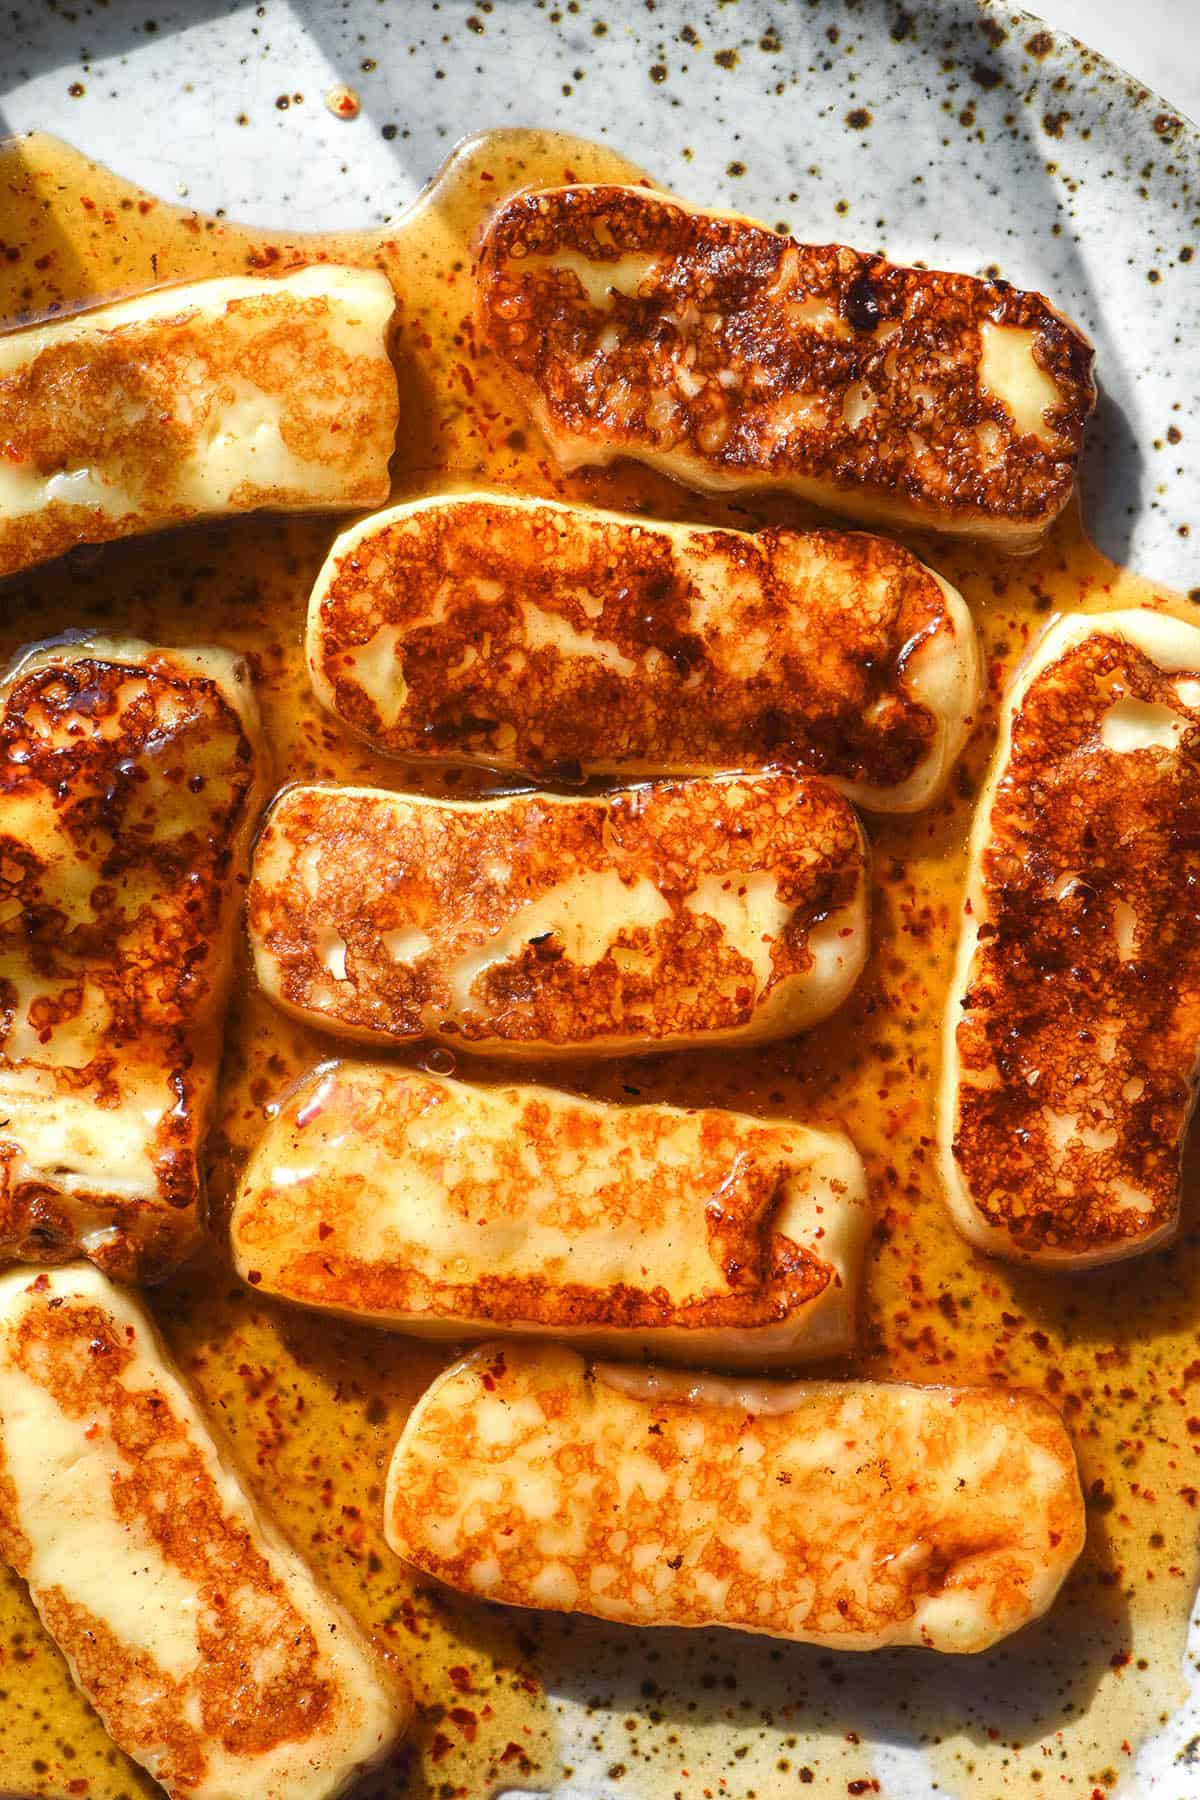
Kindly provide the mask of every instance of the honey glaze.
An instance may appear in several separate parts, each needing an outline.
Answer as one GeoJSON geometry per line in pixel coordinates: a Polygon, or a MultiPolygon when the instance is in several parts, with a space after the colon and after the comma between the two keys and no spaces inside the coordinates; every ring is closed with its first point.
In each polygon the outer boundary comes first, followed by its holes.
{"type": "MultiPolygon", "coordinates": [[[[931,1128],[940,1020],[956,930],[966,831],[992,743],[999,693],[1034,632],[1062,608],[1187,603],[1105,561],[1070,513],[1031,560],[920,538],[911,547],[966,594],[984,637],[990,675],[987,711],[949,796],[929,814],[868,821],[874,856],[874,956],[850,1003],[805,1039],[754,1049],[521,1072],[601,1098],[719,1104],[850,1130],[868,1163],[877,1216],[860,1353],[833,1371],[922,1381],[1030,1385],[1062,1408],[1080,1453],[1091,1524],[1088,1550],[1049,1617],[988,1654],[960,1662],[909,1651],[852,1658],[718,1632],[638,1634],[584,1620],[506,1612],[431,1591],[404,1571],[382,1541],[380,1501],[385,1464],[408,1408],[449,1351],[272,1306],[233,1279],[222,1239],[232,1187],[272,1104],[304,1069],[338,1051],[334,1041],[283,1019],[256,994],[243,952],[207,1169],[215,1236],[204,1260],[148,1298],[260,1501],[382,1645],[409,1662],[423,1708],[409,1748],[369,1793],[453,1796],[608,1779],[638,1796],[770,1796],[798,1785],[834,1795],[893,1785],[872,1762],[872,1741],[927,1747],[928,1779],[952,1795],[1095,1794],[1129,1774],[1138,1743],[1182,1700],[1181,1659],[1200,1560],[1200,1232],[1192,1180],[1179,1241],[1167,1252],[1083,1276],[1021,1271],[977,1254],[953,1230],[937,1186],[931,1128]]],[[[393,497],[487,485],[741,528],[816,518],[794,501],[701,498],[631,464],[566,476],[555,468],[473,332],[470,261],[479,228],[498,199],[529,183],[642,178],[609,150],[541,133],[499,132],[467,143],[392,231],[311,238],[255,232],[165,206],[52,140],[35,136],[0,149],[0,317],[12,324],[162,283],[331,258],[385,268],[398,294],[395,348],[403,399],[393,497]]],[[[264,515],[81,552],[0,587],[0,657],[61,629],[104,629],[174,643],[221,642],[252,657],[278,781],[319,778],[466,795],[496,786],[485,772],[419,771],[374,756],[316,709],[300,658],[304,602],[341,520],[264,515]]],[[[111,1745],[73,1687],[17,1582],[0,1579],[0,1791],[107,1799],[156,1791],[111,1745]]],[[[513,1080],[513,1071],[462,1059],[460,1073],[513,1080]]]]}

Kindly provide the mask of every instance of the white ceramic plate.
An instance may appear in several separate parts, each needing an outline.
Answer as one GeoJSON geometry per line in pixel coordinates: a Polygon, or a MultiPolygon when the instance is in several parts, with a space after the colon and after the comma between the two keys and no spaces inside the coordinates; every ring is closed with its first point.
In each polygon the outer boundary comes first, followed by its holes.
{"type": "MultiPolygon", "coordinates": [[[[1192,256],[1200,178],[1200,133],[1115,68],[1027,17],[981,0],[774,5],[758,0],[695,9],[672,0],[443,0],[385,7],[376,0],[298,0],[232,7],[217,0],[4,13],[0,36],[0,133],[48,129],[165,197],[261,223],[311,228],[365,225],[395,217],[461,136],[495,124],[539,124],[607,140],[691,199],[748,211],[808,238],[845,240],[902,259],[993,273],[1052,294],[1096,339],[1102,398],[1087,457],[1086,510],[1092,534],[1110,555],[1186,590],[1199,580],[1188,525],[1200,522],[1200,461],[1190,448],[1200,410],[1197,301],[1192,256]],[[355,87],[360,115],[343,123],[323,103],[336,82],[355,87]]],[[[969,1773],[971,1742],[986,1746],[996,1795],[1107,1792],[1119,1773],[1132,1791],[1190,1800],[1200,1792],[1199,1711],[1183,1706],[1121,1771],[1061,1764],[1055,1734],[1074,1705],[1024,1673],[1021,1637],[982,1671],[914,1654],[852,1661],[711,1633],[643,1639],[567,1620],[542,1638],[543,1669],[571,1769],[559,1796],[843,1794],[856,1779],[878,1780],[886,1794],[919,1800],[935,1786],[994,1799],[969,1773]],[[967,1744],[952,1765],[927,1749],[939,1737],[967,1744]],[[1021,1744],[1009,1775],[995,1737],[1021,1744]]]]}

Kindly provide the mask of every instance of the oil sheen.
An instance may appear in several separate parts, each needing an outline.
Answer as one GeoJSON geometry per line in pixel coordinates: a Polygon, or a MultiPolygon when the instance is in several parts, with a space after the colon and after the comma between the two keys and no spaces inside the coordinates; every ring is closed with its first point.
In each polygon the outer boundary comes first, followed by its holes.
{"type": "MultiPolygon", "coordinates": [[[[601,1777],[634,1796],[770,1796],[804,1786],[815,1795],[889,1791],[889,1772],[872,1763],[872,1740],[921,1747],[939,1791],[980,1800],[1011,1794],[1095,1795],[1128,1776],[1138,1744],[1177,1705],[1200,1538],[1200,1235],[1193,1195],[1171,1251],[1083,1276],[1020,1271],[977,1254],[954,1232],[940,1196],[931,1139],[939,1024],[950,968],[969,820],[992,745],[999,694],[1030,638],[1058,610],[1180,600],[1102,559],[1070,512],[1032,560],[914,537],[912,547],[966,594],[984,637],[990,677],[986,713],[948,798],[922,816],[872,820],[874,953],[850,1004],[804,1039],[749,1051],[677,1055],[540,1073],[595,1097],[726,1105],[850,1130],[868,1162],[876,1215],[859,1355],[832,1371],[926,1382],[1026,1384],[1053,1397],[1074,1433],[1089,1501],[1089,1547],[1048,1619],[969,1662],[904,1651],[852,1658],[718,1632],[633,1634],[586,1621],[505,1611],[433,1592],[402,1569],[381,1538],[381,1491],[387,1460],[409,1405],[452,1351],[274,1307],[233,1279],[222,1237],[239,1170],[275,1099],[308,1066],[337,1052],[332,1040],[286,1021],[257,996],[243,949],[207,1166],[213,1237],[205,1260],[148,1297],[168,1340],[227,1438],[253,1492],[382,1646],[411,1665],[421,1706],[413,1737],[397,1764],[370,1783],[371,1795],[471,1796],[601,1777]],[[566,1730],[595,1762],[569,1768],[566,1730]]],[[[472,328],[472,246],[495,203],[522,186],[642,176],[608,149],[546,134],[504,131],[471,140],[390,231],[317,237],[255,232],[161,204],[52,139],[35,136],[0,147],[0,321],[11,325],[164,283],[334,259],[384,268],[398,295],[395,353],[402,396],[393,498],[485,485],[742,528],[817,519],[794,500],[704,499],[630,464],[565,476],[555,466],[472,328]]],[[[314,777],[466,795],[489,788],[485,772],[421,771],[375,757],[316,709],[303,669],[300,638],[307,594],[341,520],[261,515],[79,553],[0,587],[0,655],[67,628],[134,634],[172,644],[220,642],[250,655],[266,718],[277,783],[314,777]]],[[[114,1799],[158,1790],[115,1750],[76,1691],[18,1583],[0,1575],[0,1792],[114,1799]]],[[[458,1072],[488,1079],[488,1064],[461,1060],[458,1072]]]]}

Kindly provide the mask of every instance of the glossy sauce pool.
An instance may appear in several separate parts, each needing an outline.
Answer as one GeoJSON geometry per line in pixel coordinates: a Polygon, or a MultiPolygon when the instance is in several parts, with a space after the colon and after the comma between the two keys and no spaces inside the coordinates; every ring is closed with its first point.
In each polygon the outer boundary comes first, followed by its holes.
{"type": "MultiPolygon", "coordinates": [[[[897,1792],[871,1742],[922,1745],[927,1759],[912,1787],[968,1796],[1102,1794],[1128,1772],[1139,1742],[1181,1701],[1185,1633],[1200,1566],[1200,1234],[1194,1197],[1170,1251],[1081,1277],[1024,1272],[984,1258],[954,1233],[940,1197],[931,1141],[939,1025],[953,948],[967,825],[991,747],[998,694],[1032,634],[1057,610],[1176,598],[1103,560],[1069,513],[1038,557],[1018,562],[984,549],[911,540],[968,598],[985,639],[990,677],[987,713],[946,801],[912,820],[868,820],[874,856],[874,955],[849,1005],[805,1039],[759,1048],[521,1071],[600,1097],[720,1104],[847,1128],[869,1164],[876,1215],[859,1355],[831,1372],[937,1382],[1026,1384],[1054,1398],[1075,1434],[1089,1505],[1089,1547],[1050,1616],[979,1659],[896,1651],[854,1658],[720,1632],[647,1634],[462,1601],[414,1581],[383,1544],[380,1512],[385,1465],[409,1405],[451,1351],[278,1308],[235,1282],[222,1243],[232,1185],[274,1099],[303,1069],[339,1051],[334,1040],[287,1022],[256,995],[244,950],[229,1023],[221,1099],[207,1154],[213,1238],[206,1260],[148,1297],[170,1343],[229,1439],[253,1492],[379,1642],[411,1664],[421,1706],[401,1761],[367,1785],[370,1795],[467,1796],[570,1782],[566,1728],[615,1790],[646,1797],[897,1792]]],[[[398,294],[396,353],[402,401],[393,497],[487,485],[738,527],[816,518],[796,502],[705,500],[632,465],[562,476],[473,336],[470,261],[479,226],[500,198],[522,185],[640,176],[608,150],[545,134],[503,131],[470,142],[392,231],[313,238],[251,231],[168,207],[45,137],[0,146],[0,320],[12,323],[162,283],[329,258],[384,267],[398,294]]],[[[342,519],[254,516],[76,554],[0,586],[0,654],[71,627],[238,648],[252,658],[279,782],[316,777],[466,794],[488,787],[486,774],[418,771],[371,755],[315,708],[302,667],[301,632],[307,593],[342,519]]],[[[100,1800],[159,1791],[109,1741],[75,1690],[19,1584],[0,1574],[0,1793],[85,1795],[100,1800]]],[[[461,1059],[460,1074],[493,1076],[486,1062],[461,1059]]]]}

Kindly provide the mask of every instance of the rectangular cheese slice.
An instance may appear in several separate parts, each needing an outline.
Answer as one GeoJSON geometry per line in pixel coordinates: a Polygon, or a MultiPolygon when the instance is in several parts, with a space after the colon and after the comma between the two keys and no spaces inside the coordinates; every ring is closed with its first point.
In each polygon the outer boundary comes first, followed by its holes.
{"type": "Polygon", "coordinates": [[[260,1292],[397,1329],[438,1336],[548,1333],[631,1356],[645,1352],[681,1361],[786,1362],[850,1349],[869,1213],[865,1173],[853,1144],[840,1135],[723,1111],[598,1104],[539,1086],[479,1087],[385,1064],[338,1063],[315,1070],[288,1093],[244,1171],[232,1218],[232,1245],[237,1272],[260,1292]]]}
{"type": "Polygon", "coordinates": [[[382,272],[319,263],[273,279],[228,276],[156,291],[0,336],[0,576],[54,557],[80,543],[96,543],[186,522],[196,517],[261,508],[357,508],[386,500],[398,412],[397,382],[386,350],[394,293],[382,272]]]}
{"type": "Polygon", "coordinates": [[[452,802],[365,788],[292,787],[276,800],[255,849],[247,916],[259,981],[271,998],[301,1018],[363,1041],[404,1041],[432,1037],[486,1053],[594,1055],[776,1038],[807,1029],[838,1007],[861,972],[867,947],[866,849],[853,808],[823,779],[781,773],[654,785],[591,798],[525,793],[483,802],[452,802]]]}
{"type": "Polygon", "coordinates": [[[1037,643],[1006,696],[995,762],[975,815],[958,957],[945,1020],[939,1144],[946,1193],[958,1228],[982,1248],[1019,1261],[1085,1267],[1149,1250],[1169,1240],[1179,1225],[1181,1151],[1196,1095],[1200,1038],[1200,957],[1196,889],[1200,868],[1200,612],[1191,621],[1163,612],[1132,609],[1062,618],[1037,643]]]}
{"type": "Polygon", "coordinates": [[[220,1034],[250,840],[266,790],[262,730],[245,663],[226,649],[159,649],[137,641],[93,639],[50,646],[26,659],[0,685],[0,1256],[54,1262],[84,1253],[122,1280],[161,1280],[193,1246],[199,1229],[200,1153],[220,1052],[220,1034]]]}
{"type": "Polygon", "coordinates": [[[913,811],[936,799],[973,724],[980,697],[981,664],[973,623],[959,594],[901,546],[862,534],[768,528],[754,535],[690,525],[671,525],[542,500],[479,493],[421,499],[360,521],[338,538],[312,592],[306,651],[315,691],[324,705],[380,750],[406,758],[475,763],[537,776],[694,775],[783,763],[825,773],[856,803],[883,811],[913,811]]]}
{"type": "Polygon", "coordinates": [[[138,1302],[94,1269],[78,1266],[35,1275],[28,1269],[0,1277],[0,1554],[26,1582],[42,1621],[114,1741],[177,1800],[330,1800],[394,1746],[408,1721],[412,1699],[399,1669],[386,1670],[351,1618],[319,1589],[301,1560],[259,1516],[138,1302]]]}
{"type": "Polygon", "coordinates": [[[385,1500],[385,1534],[396,1553],[433,1577],[487,1601],[583,1613],[639,1626],[725,1626],[842,1650],[913,1644],[953,1652],[978,1652],[1047,1610],[1084,1543],[1085,1517],[1074,1452],[1059,1413],[1034,1393],[854,1382],[781,1383],[688,1375],[586,1361],[567,1347],[492,1344],[477,1350],[435,1380],[412,1412],[390,1463],[385,1500]]]}
{"type": "Polygon", "coordinates": [[[960,274],[902,267],[843,246],[799,243],[737,214],[701,211],[665,194],[637,187],[581,185],[520,193],[498,207],[484,238],[476,272],[480,334],[501,360],[559,461],[569,468],[632,456],[693,487],[716,491],[775,487],[861,519],[987,538],[1015,552],[1034,549],[1071,494],[1094,394],[1089,340],[1041,295],[960,274]]]}

